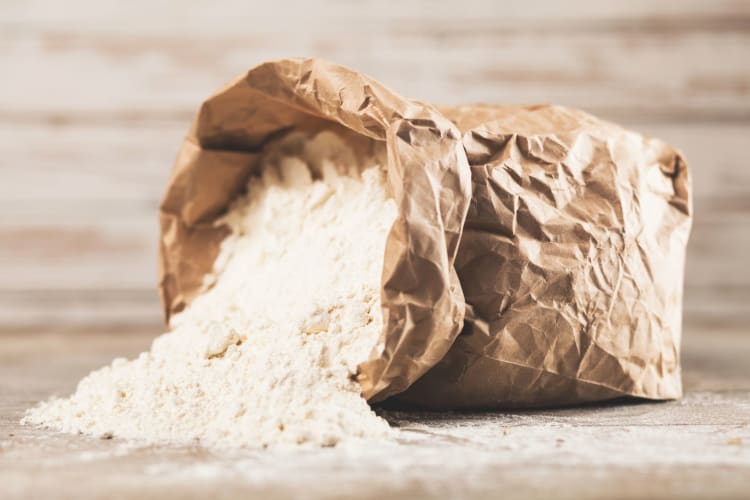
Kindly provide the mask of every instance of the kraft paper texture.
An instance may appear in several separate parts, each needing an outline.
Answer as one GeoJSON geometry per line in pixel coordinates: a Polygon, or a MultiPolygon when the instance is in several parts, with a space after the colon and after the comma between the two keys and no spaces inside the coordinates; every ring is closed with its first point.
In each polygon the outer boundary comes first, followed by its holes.
{"type": "Polygon", "coordinates": [[[290,131],[331,129],[357,142],[384,141],[388,152],[388,183],[400,212],[387,239],[382,284],[384,330],[369,359],[361,364],[358,376],[365,397],[374,403],[388,398],[432,408],[513,408],[564,405],[630,396],[665,400],[682,396],[679,355],[685,250],[692,217],[691,188],[686,164],[680,154],[661,141],[645,137],[577,110],[554,106],[472,106],[440,108],[402,97],[357,71],[312,58],[267,62],[247,72],[204,102],[180,150],[162,205],[159,267],[161,296],[167,318],[185,307],[200,290],[228,230],[213,224],[256,172],[258,155],[265,144],[290,131]]]}

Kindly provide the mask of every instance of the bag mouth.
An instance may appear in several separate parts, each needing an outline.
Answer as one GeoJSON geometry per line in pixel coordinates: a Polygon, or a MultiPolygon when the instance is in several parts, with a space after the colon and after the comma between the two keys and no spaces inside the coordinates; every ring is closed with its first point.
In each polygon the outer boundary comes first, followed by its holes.
{"type": "Polygon", "coordinates": [[[386,142],[388,183],[398,208],[398,216],[386,240],[381,296],[385,327],[369,359],[360,365],[358,376],[365,399],[379,401],[406,389],[446,355],[463,325],[464,301],[461,286],[453,266],[471,195],[470,171],[457,127],[433,107],[403,98],[368,77],[344,67],[316,59],[289,59],[260,64],[204,101],[180,150],[160,208],[159,287],[166,320],[189,304],[201,290],[205,276],[210,272],[227,229],[214,223],[242,191],[249,176],[257,170],[259,154],[269,142],[293,130],[316,132],[329,129],[345,134],[360,148],[373,141],[386,142]]]}

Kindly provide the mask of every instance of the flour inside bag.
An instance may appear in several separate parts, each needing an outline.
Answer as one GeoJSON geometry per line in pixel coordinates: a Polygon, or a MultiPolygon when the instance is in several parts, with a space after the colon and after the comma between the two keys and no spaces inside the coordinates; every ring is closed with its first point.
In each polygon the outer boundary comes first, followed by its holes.
{"type": "Polygon", "coordinates": [[[230,228],[203,288],[189,306],[169,320],[172,331],[156,338],[150,351],[131,361],[119,359],[83,379],[72,397],[50,401],[30,411],[25,422],[45,425],[65,431],[130,438],[148,442],[182,443],[195,441],[212,446],[267,446],[293,444],[332,445],[352,439],[385,438],[391,433],[387,423],[372,412],[354,378],[358,364],[367,359],[382,330],[380,287],[385,240],[397,211],[385,185],[384,148],[376,148],[371,156],[357,157],[335,132],[322,132],[311,137],[301,133],[287,135],[265,149],[257,175],[251,176],[245,192],[215,224],[230,228]]]}

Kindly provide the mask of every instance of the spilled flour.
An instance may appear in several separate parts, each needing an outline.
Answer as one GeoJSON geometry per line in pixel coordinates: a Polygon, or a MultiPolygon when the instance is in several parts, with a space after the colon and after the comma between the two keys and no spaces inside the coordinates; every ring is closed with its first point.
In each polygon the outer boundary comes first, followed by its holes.
{"type": "Polygon", "coordinates": [[[70,398],[52,399],[28,411],[23,423],[41,425],[67,432],[128,438],[148,443],[178,443],[195,442],[218,447],[250,447],[303,444],[326,446],[352,439],[379,439],[392,433],[387,423],[372,412],[352,377],[358,363],[366,360],[382,329],[380,283],[386,235],[396,215],[395,203],[386,192],[383,154],[373,156],[359,166],[351,150],[333,133],[323,132],[310,139],[294,134],[266,149],[260,176],[249,180],[247,196],[236,201],[223,220],[233,232],[224,242],[204,292],[170,322],[171,331],[155,339],[151,349],[133,360],[119,359],[85,377],[70,398]]]}

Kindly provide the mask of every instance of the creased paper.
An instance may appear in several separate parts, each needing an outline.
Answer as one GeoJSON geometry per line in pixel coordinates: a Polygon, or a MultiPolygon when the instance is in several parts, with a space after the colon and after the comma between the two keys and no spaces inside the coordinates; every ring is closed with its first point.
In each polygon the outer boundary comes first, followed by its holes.
{"type": "Polygon", "coordinates": [[[257,156],[266,143],[289,131],[332,129],[358,143],[385,141],[388,153],[388,181],[400,213],[387,239],[382,284],[384,330],[369,359],[360,365],[359,378],[365,397],[374,402],[390,398],[433,408],[535,407],[603,400],[624,396],[667,399],[681,396],[679,353],[684,256],[691,223],[691,189],[686,165],[680,154],[661,141],[642,136],[578,111],[554,106],[470,106],[442,109],[402,97],[358,72],[318,59],[267,62],[247,72],[204,102],[180,150],[161,208],[160,291],[167,317],[185,307],[200,290],[227,230],[214,224],[257,169],[257,156]]]}

